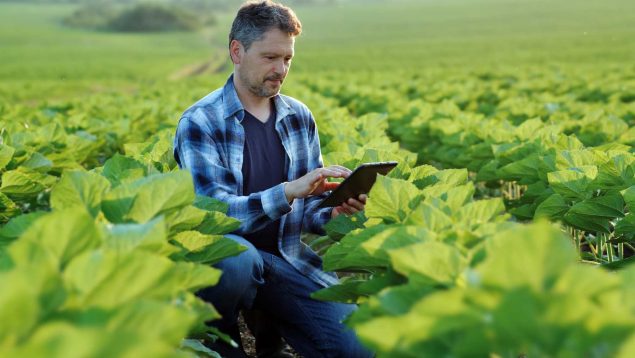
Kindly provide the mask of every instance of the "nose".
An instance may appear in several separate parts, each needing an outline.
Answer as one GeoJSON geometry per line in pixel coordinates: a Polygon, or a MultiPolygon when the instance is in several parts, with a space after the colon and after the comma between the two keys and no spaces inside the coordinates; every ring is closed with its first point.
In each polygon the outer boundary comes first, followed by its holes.
{"type": "Polygon", "coordinates": [[[286,60],[282,59],[278,60],[280,61],[276,61],[274,70],[276,73],[277,74],[285,77],[289,69],[289,64],[284,61],[286,60]]]}

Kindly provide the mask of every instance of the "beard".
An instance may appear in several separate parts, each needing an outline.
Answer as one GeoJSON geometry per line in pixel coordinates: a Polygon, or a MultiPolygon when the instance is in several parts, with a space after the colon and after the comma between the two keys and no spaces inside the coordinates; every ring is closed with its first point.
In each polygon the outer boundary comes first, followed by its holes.
{"type": "Polygon", "coordinates": [[[243,73],[239,73],[239,77],[242,82],[246,85],[250,92],[256,96],[269,98],[274,96],[278,94],[280,90],[282,84],[284,80],[282,76],[278,75],[271,75],[265,78],[262,81],[258,80],[254,80],[250,79],[247,75],[243,73]],[[279,86],[272,87],[268,86],[268,80],[279,80],[280,82],[279,86]]]}

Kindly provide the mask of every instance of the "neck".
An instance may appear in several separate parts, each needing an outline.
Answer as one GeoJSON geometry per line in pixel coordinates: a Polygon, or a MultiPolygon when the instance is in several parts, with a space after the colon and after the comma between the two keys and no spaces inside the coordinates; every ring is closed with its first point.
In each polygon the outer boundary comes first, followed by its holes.
{"type": "Polygon", "coordinates": [[[240,82],[236,73],[234,73],[233,83],[240,101],[244,108],[251,113],[257,112],[268,111],[270,107],[271,98],[267,97],[262,97],[254,95],[249,89],[240,82]]]}

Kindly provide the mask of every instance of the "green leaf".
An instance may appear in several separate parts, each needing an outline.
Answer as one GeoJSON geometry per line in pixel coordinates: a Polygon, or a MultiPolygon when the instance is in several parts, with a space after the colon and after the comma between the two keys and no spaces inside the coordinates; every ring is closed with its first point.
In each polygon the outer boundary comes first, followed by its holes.
{"type": "Polygon", "coordinates": [[[17,216],[12,219],[0,229],[0,241],[10,242],[16,239],[20,236],[38,219],[47,213],[39,211],[17,216]]]}
{"type": "Polygon", "coordinates": [[[0,144],[0,170],[5,168],[9,163],[13,157],[15,150],[14,148],[3,144],[0,144]]]}
{"type": "Polygon", "coordinates": [[[466,225],[471,226],[486,223],[492,221],[500,221],[504,220],[508,217],[504,215],[505,211],[505,207],[501,198],[489,199],[471,202],[462,207],[457,214],[457,219],[466,225]]]}
{"type": "Polygon", "coordinates": [[[219,235],[231,233],[238,229],[241,225],[240,221],[221,212],[217,211],[208,211],[202,223],[194,229],[204,234],[215,235],[219,235]]]}
{"type": "Polygon", "coordinates": [[[15,198],[26,198],[36,196],[41,192],[53,185],[58,180],[55,177],[33,171],[26,168],[18,168],[18,169],[5,172],[2,176],[2,184],[0,188],[0,191],[10,197],[15,198]]]}
{"type": "Polygon", "coordinates": [[[386,223],[402,222],[412,209],[411,205],[419,200],[419,191],[416,186],[409,182],[404,180],[389,178],[378,174],[377,179],[368,196],[368,200],[365,209],[365,213],[368,218],[382,218],[386,223]]]}
{"type": "Polygon", "coordinates": [[[140,162],[132,158],[123,156],[117,153],[106,161],[103,166],[102,175],[109,180],[113,187],[115,187],[123,183],[129,182],[143,178],[147,173],[146,166],[140,162]]]}
{"type": "Polygon", "coordinates": [[[148,252],[136,250],[126,253],[122,253],[109,250],[96,250],[87,252],[73,260],[64,272],[65,279],[74,294],[68,301],[69,307],[77,307],[96,306],[110,308],[118,306],[142,297],[153,298],[170,298],[185,290],[192,290],[216,284],[220,276],[220,271],[211,267],[190,263],[180,262],[176,263],[166,258],[148,252]]]}
{"type": "Polygon", "coordinates": [[[228,204],[219,200],[206,196],[197,195],[193,204],[195,206],[200,209],[208,211],[217,211],[226,214],[228,210],[228,204]]]}
{"type": "Polygon", "coordinates": [[[339,215],[335,218],[330,220],[324,227],[325,230],[328,236],[334,240],[339,240],[347,234],[353,230],[363,228],[364,224],[367,220],[363,212],[358,212],[352,215],[339,215]]]}
{"type": "Polygon", "coordinates": [[[0,222],[5,222],[16,216],[20,215],[22,212],[21,208],[13,201],[6,195],[0,191],[0,222]]]}
{"type": "Polygon", "coordinates": [[[453,186],[464,185],[467,181],[468,177],[468,173],[467,169],[447,169],[443,170],[440,170],[432,173],[428,176],[421,179],[414,180],[414,184],[419,188],[424,188],[431,185],[440,184],[447,184],[453,186]]]}
{"type": "Polygon", "coordinates": [[[146,222],[156,216],[192,204],[195,198],[193,184],[190,174],[186,171],[177,171],[172,173],[152,175],[130,183],[122,184],[106,194],[102,203],[102,210],[107,218],[112,222],[119,223],[132,221],[141,223],[146,222]]]}
{"type": "Polygon", "coordinates": [[[575,204],[571,208],[569,212],[592,216],[610,218],[623,217],[624,200],[623,200],[622,196],[616,193],[610,193],[605,195],[591,198],[575,204]]]}
{"type": "Polygon", "coordinates": [[[594,187],[601,190],[621,190],[629,187],[635,185],[635,156],[629,153],[620,153],[611,156],[609,160],[599,166],[599,172],[597,177],[593,184],[594,187]]]}
{"type": "Polygon", "coordinates": [[[467,265],[467,261],[465,259],[455,247],[436,241],[428,241],[388,251],[393,269],[410,279],[424,283],[436,283],[448,285],[452,284],[467,265]]]}
{"type": "Polygon", "coordinates": [[[105,237],[104,247],[110,250],[121,253],[126,253],[138,249],[165,255],[178,251],[178,249],[168,244],[167,239],[167,235],[166,224],[162,216],[143,224],[117,224],[108,227],[105,237]]]}
{"type": "Polygon", "coordinates": [[[498,169],[499,164],[497,160],[492,160],[480,168],[474,181],[490,181],[499,180],[498,173],[498,169]]]}
{"type": "Polygon", "coordinates": [[[567,199],[585,199],[591,196],[592,192],[588,190],[589,185],[597,176],[598,170],[596,166],[587,166],[585,167],[574,168],[548,173],[547,175],[549,184],[555,192],[567,199]]]}
{"type": "Polygon", "coordinates": [[[37,285],[33,282],[25,270],[20,271],[16,270],[10,272],[0,272],[0,319],[3,323],[0,329],[0,341],[6,342],[12,339],[20,339],[26,336],[38,324],[42,309],[39,303],[39,291],[37,285]]]}
{"type": "Polygon", "coordinates": [[[247,248],[239,244],[235,241],[220,235],[205,235],[195,231],[185,231],[176,235],[172,241],[187,251],[182,256],[185,260],[204,264],[212,265],[228,257],[237,255],[247,249],[247,248]]]}
{"type": "Polygon", "coordinates": [[[20,164],[21,167],[27,168],[36,171],[44,173],[48,172],[53,166],[53,162],[47,158],[43,155],[35,151],[28,159],[20,164]]]}
{"type": "Polygon", "coordinates": [[[65,171],[60,180],[53,188],[51,192],[51,207],[56,210],[60,210],[77,206],[84,206],[94,218],[99,213],[103,196],[110,187],[110,183],[103,177],[97,174],[80,171],[65,171]]]}
{"type": "Polygon", "coordinates": [[[415,210],[414,209],[403,223],[407,225],[416,225],[438,233],[450,228],[453,224],[452,218],[442,211],[438,209],[429,203],[423,201],[415,210]]]}
{"type": "Polygon", "coordinates": [[[615,228],[615,233],[617,236],[621,236],[629,240],[633,240],[635,237],[635,215],[632,211],[623,218],[616,223],[615,228]]]}
{"type": "Polygon", "coordinates": [[[360,229],[352,231],[341,240],[331,246],[324,256],[324,269],[328,271],[341,270],[370,272],[388,267],[390,261],[388,255],[389,250],[432,239],[435,235],[421,227],[411,226],[387,226],[382,224],[366,229],[360,229]]]}
{"type": "Polygon", "coordinates": [[[532,154],[532,155],[506,165],[497,170],[497,175],[498,179],[510,181],[518,181],[522,183],[531,183],[538,180],[538,171],[542,162],[538,154],[532,154]]]}
{"type": "Polygon", "coordinates": [[[626,204],[630,212],[635,212],[635,185],[632,186],[622,191],[621,192],[621,193],[626,204]]]}
{"type": "Polygon", "coordinates": [[[189,205],[179,210],[168,213],[165,217],[171,233],[177,233],[181,231],[192,229],[200,225],[205,219],[208,213],[207,211],[198,208],[192,205],[189,205]]]}
{"type": "Polygon", "coordinates": [[[601,163],[598,157],[592,150],[588,149],[581,149],[579,150],[564,150],[556,152],[556,169],[563,170],[582,167],[595,166],[601,163]]]}
{"type": "Polygon", "coordinates": [[[71,209],[59,210],[43,216],[29,226],[20,238],[9,247],[9,252],[14,262],[19,266],[26,266],[36,264],[41,265],[50,264],[51,267],[60,268],[65,266],[78,255],[86,251],[99,246],[102,241],[102,236],[93,219],[83,208],[76,207],[71,209]]]}
{"type": "Polygon", "coordinates": [[[357,303],[361,301],[365,298],[378,293],[388,287],[399,285],[406,283],[407,281],[403,276],[398,274],[391,270],[386,272],[375,274],[369,278],[364,280],[350,279],[341,281],[340,284],[328,287],[315,292],[311,294],[312,298],[319,300],[352,303],[357,303]]]}
{"type": "Polygon", "coordinates": [[[623,210],[624,204],[622,197],[618,194],[608,194],[604,196],[591,198],[575,204],[571,208],[564,216],[565,222],[579,229],[592,232],[601,232],[610,233],[610,221],[615,218],[624,216],[623,210]]]}
{"type": "Polygon", "coordinates": [[[204,345],[201,341],[194,339],[183,339],[181,344],[180,349],[191,352],[199,357],[202,355],[205,357],[222,358],[217,352],[213,351],[204,345]]]}
{"type": "Polygon", "coordinates": [[[551,220],[561,220],[566,212],[569,210],[569,207],[564,199],[561,195],[557,194],[553,194],[544,201],[537,206],[534,216],[535,220],[536,219],[545,217],[551,220]]]}
{"type": "Polygon", "coordinates": [[[470,276],[469,280],[473,285],[506,289],[525,286],[530,288],[535,292],[543,292],[551,287],[565,268],[576,263],[579,258],[570,240],[563,235],[560,231],[544,222],[533,225],[501,232],[487,243],[487,257],[470,276]]]}

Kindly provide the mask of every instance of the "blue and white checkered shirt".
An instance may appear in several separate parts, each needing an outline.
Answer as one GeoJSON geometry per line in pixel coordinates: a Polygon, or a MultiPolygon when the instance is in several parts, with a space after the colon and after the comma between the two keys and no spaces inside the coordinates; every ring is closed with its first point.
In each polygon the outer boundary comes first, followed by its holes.
{"type": "MultiPolygon", "coordinates": [[[[207,95],[186,110],[179,121],[174,142],[174,156],[179,166],[191,172],[197,194],[210,196],[229,204],[228,215],[241,221],[241,226],[233,233],[239,235],[256,231],[264,227],[268,222],[281,219],[278,241],[278,247],[282,256],[294,267],[317,283],[325,287],[337,283],[335,274],[322,271],[322,259],[299,239],[301,232],[306,231],[324,235],[323,225],[331,218],[331,208],[317,209],[318,202],[327,194],[294,200],[290,206],[284,192],[284,182],[263,191],[244,196],[242,170],[245,135],[241,123],[245,112],[234,87],[232,74],[223,87],[207,95]]],[[[286,153],[287,181],[298,179],[310,171],[323,165],[317,128],[313,117],[306,105],[288,96],[278,95],[273,98],[277,113],[275,127],[280,137],[286,153]]]]}

